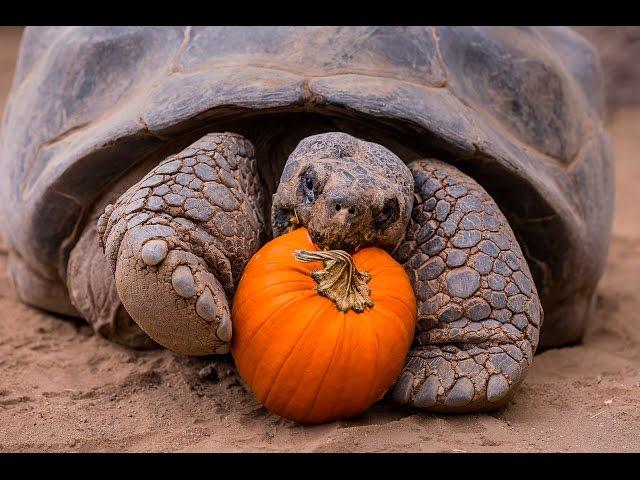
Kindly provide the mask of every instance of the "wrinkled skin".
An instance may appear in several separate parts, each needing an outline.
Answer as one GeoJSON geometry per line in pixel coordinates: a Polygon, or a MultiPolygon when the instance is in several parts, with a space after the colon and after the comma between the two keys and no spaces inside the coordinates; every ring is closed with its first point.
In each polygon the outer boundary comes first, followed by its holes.
{"type": "Polygon", "coordinates": [[[275,237],[292,228],[291,218],[308,228],[313,241],[322,247],[352,251],[368,245],[375,245],[393,250],[402,239],[411,214],[413,180],[407,167],[389,150],[377,144],[360,141],[349,135],[340,133],[328,133],[308,137],[301,142],[290,156],[285,166],[273,204],[272,223],[275,237]]]}
{"type": "Polygon", "coordinates": [[[256,27],[184,27],[39,27],[26,29],[0,135],[0,211],[2,234],[8,250],[7,271],[20,299],[33,306],[88,320],[98,332],[119,343],[141,348],[163,345],[183,353],[200,354],[226,351],[231,328],[227,309],[246,259],[273,234],[267,223],[272,215],[276,235],[300,225],[308,226],[319,244],[355,249],[372,242],[392,252],[412,277],[420,309],[415,345],[393,396],[402,403],[447,411],[488,409],[505,402],[520,383],[537,345],[541,316],[538,292],[546,312],[541,347],[557,347],[579,342],[595,309],[597,284],[605,265],[613,211],[613,160],[604,127],[604,85],[596,50],[567,27],[329,27],[256,27]],[[304,142],[291,160],[281,186],[279,207],[271,211],[271,200],[289,155],[304,138],[324,132],[345,132],[393,151],[337,134],[304,142]],[[299,196],[301,164],[309,166],[324,190],[299,196]],[[406,207],[405,175],[414,191],[411,206],[406,207]]]}
{"type": "Polygon", "coordinates": [[[202,355],[228,352],[232,333],[229,302],[244,266],[264,240],[263,188],[258,177],[252,144],[238,135],[226,133],[207,135],[183,151],[167,158],[121,196],[115,204],[107,206],[97,225],[107,259],[115,276],[115,285],[120,298],[127,311],[139,326],[158,343],[179,353],[191,355],[202,355]]]}
{"type": "Polygon", "coordinates": [[[349,249],[374,245],[389,249],[404,266],[412,282],[418,302],[417,335],[406,366],[397,383],[392,397],[400,403],[437,411],[475,411],[496,408],[510,399],[531,363],[537,346],[542,312],[534,282],[521,250],[508,223],[492,199],[476,182],[451,166],[435,160],[412,161],[408,169],[397,156],[376,144],[364,142],[345,134],[330,133],[304,139],[289,159],[274,197],[273,216],[274,236],[294,226],[282,223],[292,216],[281,214],[296,209],[298,222],[308,228],[312,237],[320,247],[349,249]],[[385,222],[376,222],[382,206],[392,198],[403,206],[400,214],[390,214],[385,222]],[[344,209],[335,210],[336,199],[354,208],[355,214],[345,215],[344,209]],[[313,176],[312,188],[307,188],[311,172],[324,172],[313,176]],[[410,217],[404,209],[413,205],[410,217]]]}
{"type": "MultiPolygon", "coordinates": [[[[419,303],[416,339],[392,396],[399,403],[435,411],[476,411],[497,408],[509,400],[524,377],[537,346],[542,313],[535,285],[511,228],[491,197],[473,180],[449,165],[433,159],[413,160],[408,166],[387,148],[337,131],[304,138],[290,155],[273,198],[271,219],[274,237],[304,225],[320,248],[354,251],[370,245],[387,249],[406,268],[419,303]]],[[[177,352],[194,355],[228,352],[232,332],[229,306],[243,267],[265,239],[264,190],[257,173],[253,146],[239,134],[209,134],[178,154],[168,157],[106,209],[98,222],[98,231],[114,276],[117,294],[134,321],[156,342],[177,352]]]]}
{"type": "Polygon", "coordinates": [[[289,154],[304,137],[325,132],[344,132],[387,147],[408,164],[414,160],[434,157],[449,163],[479,182],[499,205],[516,234],[533,275],[546,312],[541,347],[557,347],[579,342],[595,310],[597,282],[603,274],[612,220],[614,189],[613,161],[604,126],[602,71],[594,48],[568,27],[366,27],[262,27],[248,31],[246,27],[116,27],[26,28],[0,135],[0,211],[2,234],[8,250],[7,271],[21,301],[60,314],[86,318],[108,335],[118,310],[101,304],[113,295],[96,294],[86,302],[69,291],[87,288],[89,280],[69,277],[69,261],[76,256],[74,272],[83,275],[84,255],[92,256],[90,234],[82,234],[87,223],[95,223],[92,208],[112,202],[167,156],[180,151],[209,132],[234,131],[253,141],[260,177],[267,187],[266,211],[289,154]],[[131,180],[112,198],[102,203],[124,176],[131,180]],[[131,171],[152,157],[145,172],[133,177],[131,171]],[[97,316],[85,314],[90,304],[100,307],[97,316]]]}
{"type": "Polygon", "coordinates": [[[504,404],[511,398],[532,362],[538,342],[542,313],[539,298],[528,265],[509,225],[495,203],[479,184],[451,166],[435,160],[418,160],[409,165],[415,181],[415,202],[411,219],[404,241],[395,254],[411,278],[418,301],[417,335],[406,366],[397,383],[394,394],[397,401],[432,410],[448,412],[488,410],[504,404]]]}

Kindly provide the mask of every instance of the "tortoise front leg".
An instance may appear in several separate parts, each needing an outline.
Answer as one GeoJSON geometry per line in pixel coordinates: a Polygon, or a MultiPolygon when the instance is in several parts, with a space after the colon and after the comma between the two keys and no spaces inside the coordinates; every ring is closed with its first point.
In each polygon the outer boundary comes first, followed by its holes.
{"type": "Polygon", "coordinates": [[[537,347],[542,314],[539,298],[527,264],[512,231],[505,218],[489,195],[474,181],[451,166],[435,160],[419,160],[409,165],[415,179],[415,201],[410,224],[404,241],[395,256],[404,265],[412,280],[418,301],[418,322],[415,343],[393,393],[393,398],[401,403],[433,411],[452,412],[490,410],[505,404],[523,380],[537,347]]]}
{"type": "Polygon", "coordinates": [[[253,148],[250,142],[238,134],[208,134],[177,155],[170,156],[121,196],[115,204],[107,206],[98,224],[106,256],[114,272],[117,291],[124,306],[136,323],[151,337],[163,346],[182,354],[199,355],[228,352],[232,333],[229,303],[244,265],[260,246],[265,230],[263,189],[258,176],[253,148]]]}
{"type": "Polygon", "coordinates": [[[113,274],[102,249],[99,245],[95,222],[93,221],[87,224],[79,240],[70,253],[67,271],[67,285],[71,302],[92,327],[97,332],[106,338],[117,343],[133,348],[140,349],[158,348],[158,344],[151,339],[131,318],[122,304],[116,289],[113,274]]]}

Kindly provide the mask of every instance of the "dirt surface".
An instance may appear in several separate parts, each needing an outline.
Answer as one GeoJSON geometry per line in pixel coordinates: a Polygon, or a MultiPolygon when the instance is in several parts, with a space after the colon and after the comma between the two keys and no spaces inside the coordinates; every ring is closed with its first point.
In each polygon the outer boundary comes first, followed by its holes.
{"type": "MultiPolygon", "coordinates": [[[[168,351],[136,352],[113,344],[95,335],[85,323],[61,319],[18,303],[5,275],[6,255],[0,254],[0,451],[433,451],[437,452],[640,451],[640,214],[636,195],[640,181],[640,108],[614,111],[610,127],[616,161],[617,207],[610,253],[600,291],[597,314],[582,345],[547,351],[536,356],[531,370],[517,396],[505,409],[489,414],[449,416],[407,412],[390,403],[378,404],[358,419],[314,427],[301,427],[269,413],[242,387],[229,362],[178,356],[168,351]]],[[[12,69],[19,31],[0,30],[0,106],[4,101],[12,69]]]]}
{"type": "Polygon", "coordinates": [[[6,96],[11,85],[12,76],[15,65],[20,36],[22,32],[22,28],[18,27],[0,27],[0,112],[4,112],[4,107],[6,96]]]}

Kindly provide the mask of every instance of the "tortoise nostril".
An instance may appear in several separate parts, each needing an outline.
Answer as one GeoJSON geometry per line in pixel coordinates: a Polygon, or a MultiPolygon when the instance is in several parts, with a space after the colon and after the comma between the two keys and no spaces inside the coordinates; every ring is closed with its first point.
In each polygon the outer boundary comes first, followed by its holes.
{"type": "MultiPolygon", "coordinates": [[[[337,203],[334,208],[338,212],[342,210],[343,206],[341,203],[337,203]]],[[[352,215],[356,213],[356,209],[353,207],[349,207],[348,209],[348,213],[352,215]]]]}
{"type": "Polygon", "coordinates": [[[346,217],[351,217],[358,213],[358,205],[351,201],[351,199],[340,196],[340,197],[327,200],[327,210],[330,215],[335,215],[340,214],[341,219],[346,213],[346,217]]]}
{"type": "Polygon", "coordinates": [[[374,218],[374,223],[378,229],[384,229],[396,220],[399,216],[399,202],[397,198],[393,197],[385,201],[383,207],[376,214],[374,218]]]}

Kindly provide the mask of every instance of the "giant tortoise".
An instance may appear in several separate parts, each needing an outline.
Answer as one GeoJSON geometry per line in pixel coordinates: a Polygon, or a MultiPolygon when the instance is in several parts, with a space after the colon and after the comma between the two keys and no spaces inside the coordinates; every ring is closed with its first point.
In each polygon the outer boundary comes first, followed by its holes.
{"type": "Polygon", "coordinates": [[[10,276],[20,299],[33,306],[87,320],[99,333],[115,341],[141,349],[160,345],[186,355],[226,354],[232,334],[229,304],[246,262],[269,238],[303,225],[320,247],[353,250],[373,244],[386,249],[407,269],[418,301],[418,319],[413,347],[391,395],[400,404],[437,411],[480,411],[505,405],[523,379],[538,347],[561,346],[579,341],[594,310],[595,292],[608,249],[613,201],[612,157],[603,125],[603,80],[598,58],[588,42],[568,28],[372,27],[60,27],[26,29],[4,118],[1,149],[2,175],[0,208],[10,276]]]}

